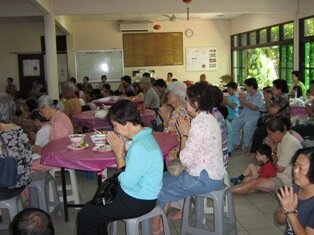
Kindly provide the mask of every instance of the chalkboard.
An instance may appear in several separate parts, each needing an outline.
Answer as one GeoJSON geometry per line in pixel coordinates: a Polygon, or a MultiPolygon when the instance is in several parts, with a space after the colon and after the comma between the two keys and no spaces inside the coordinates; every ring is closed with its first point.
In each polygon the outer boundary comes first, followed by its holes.
{"type": "Polygon", "coordinates": [[[124,74],[123,51],[120,49],[116,50],[112,50],[90,51],[79,51],[75,52],[76,74],[76,78],[78,82],[82,82],[84,76],[88,76],[91,82],[101,81],[101,76],[106,75],[108,81],[120,81],[120,79],[124,74]]]}

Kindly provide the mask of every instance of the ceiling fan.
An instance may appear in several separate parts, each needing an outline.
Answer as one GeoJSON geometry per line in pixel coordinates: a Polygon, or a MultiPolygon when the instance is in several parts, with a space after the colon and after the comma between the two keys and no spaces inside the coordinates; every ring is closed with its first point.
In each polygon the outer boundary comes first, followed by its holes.
{"type": "Polygon", "coordinates": [[[170,22],[172,22],[176,21],[177,18],[174,14],[174,12],[172,15],[168,15],[164,14],[163,16],[167,17],[170,22]]]}

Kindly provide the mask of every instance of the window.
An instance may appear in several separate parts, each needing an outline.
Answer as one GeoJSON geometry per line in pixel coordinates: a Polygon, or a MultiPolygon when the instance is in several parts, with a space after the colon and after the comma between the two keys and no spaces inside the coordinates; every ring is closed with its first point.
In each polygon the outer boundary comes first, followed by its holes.
{"type": "Polygon", "coordinates": [[[273,26],[275,27],[271,27],[271,40],[272,42],[280,40],[279,39],[279,26],[273,26]]]}
{"type": "Polygon", "coordinates": [[[314,18],[313,16],[308,18],[300,20],[300,66],[299,64],[300,72],[300,78],[304,83],[307,89],[309,88],[309,85],[312,80],[314,80],[314,18]]]}
{"type": "MultiPolygon", "coordinates": [[[[252,31],[231,36],[232,46],[232,75],[239,84],[243,84],[243,82],[247,77],[251,76],[256,78],[261,88],[267,85],[272,85],[272,81],[279,78],[287,80],[289,85],[291,82],[291,73],[293,69],[294,58],[293,49],[294,26],[292,21],[285,23],[264,28],[258,29],[252,31]],[[241,44],[236,46],[235,42],[240,38],[241,44]]],[[[314,50],[313,52],[313,65],[314,63],[314,50]]]]}
{"type": "Polygon", "coordinates": [[[259,43],[262,44],[263,43],[267,43],[267,29],[261,29],[259,32],[259,43]]]}

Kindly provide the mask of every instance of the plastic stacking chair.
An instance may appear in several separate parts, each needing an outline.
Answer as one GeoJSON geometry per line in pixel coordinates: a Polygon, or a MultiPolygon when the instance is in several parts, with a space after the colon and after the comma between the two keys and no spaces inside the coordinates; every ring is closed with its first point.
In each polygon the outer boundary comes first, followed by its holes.
{"type": "MultiPolygon", "coordinates": [[[[162,216],[163,223],[164,229],[164,235],[170,235],[170,231],[168,221],[163,209],[159,206],[156,206],[152,211],[146,214],[136,218],[130,219],[124,219],[123,221],[125,222],[126,226],[126,234],[129,235],[138,235],[139,233],[139,224],[142,223],[142,233],[143,235],[147,235],[152,234],[151,229],[151,219],[156,216],[162,216]]],[[[117,221],[115,221],[111,223],[111,235],[117,235],[117,221]]]]}
{"type": "Polygon", "coordinates": [[[237,235],[236,221],[235,216],[233,200],[231,191],[228,186],[224,186],[222,189],[208,193],[200,195],[195,195],[195,208],[194,206],[195,214],[195,223],[190,223],[190,217],[189,217],[191,202],[191,197],[186,197],[184,205],[183,216],[181,230],[181,235],[189,234],[202,235],[229,235],[227,234],[237,235]],[[213,213],[206,214],[204,211],[204,199],[209,199],[213,200],[213,213]],[[213,221],[214,228],[211,230],[204,225],[203,222],[204,219],[208,219],[213,221]],[[228,210],[226,214],[224,210],[225,206],[225,202],[227,205],[228,210]]]}
{"type": "Polygon", "coordinates": [[[47,172],[43,173],[34,173],[30,174],[31,182],[28,187],[29,187],[30,191],[30,206],[32,207],[39,208],[47,212],[48,213],[53,213],[58,210],[62,211],[61,210],[61,204],[60,202],[56,184],[55,180],[52,176],[52,175],[47,172]],[[51,190],[52,198],[49,197],[50,193],[49,192],[51,188],[51,190]],[[51,210],[49,209],[52,208],[51,210]]]}
{"type": "MultiPolygon", "coordinates": [[[[67,190],[71,190],[71,194],[69,195],[67,195],[67,202],[72,201],[76,204],[80,204],[80,200],[79,197],[77,180],[75,170],[71,169],[64,169],[66,170],[64,171],[69,173],[70,182],[66,184],[66,188],[67,190]]],[[[56,173],[59,172],[61,173],[61,169],[59,168],[54,168],[50,170],[49,169],[50,174],[55,178],[56,177],[56,173]]],[[[57,187],[58,191],[62,191],[62,186],[59,186],[57,187]]],[[[60,194],[60,201],[63,202],[62,194],[60,194]]]]}
{"type": "MultiPolygon", "coordinates": [[[[22,199],[20,195],[8,199],[0,201],[0,209],[7,209],[9,213],[9,216],[10,220],[8,224],[0,223],[0,230],[8,229],[9,225],[9,224],[13,219],[15,215],[23,209],[22,199]]],[[[1,231],[0,233],[1,235],[1,231]]]]}

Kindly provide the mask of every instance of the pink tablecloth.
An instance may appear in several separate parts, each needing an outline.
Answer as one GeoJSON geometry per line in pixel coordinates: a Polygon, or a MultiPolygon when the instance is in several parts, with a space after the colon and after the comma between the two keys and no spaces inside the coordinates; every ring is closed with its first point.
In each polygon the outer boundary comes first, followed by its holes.
{"type": "MultiPolygon", "coordinates": [[[[115,157],[113,151],[103,152],[96,152],[91,149],[95,146],[92,142],[89,137],[91,133],[88,133],[85,138],[89,144],[88,148],[81,150],[71,150],[66,147],[71,144],[67,137],[59,140],[53,141],[49,143],[43,148],[42,153],[41,162],[45,165],[74,169],[90,171],[101,171],[106,168],[115,164],[115,157]]],[[[154,132],[154,135],[161,148],[164,157],[178,144],[177,139],[173,136],[169,134],[161,132],[154,132]]]]}
{"type": "MultiPolygon", "coordinates": [[[[85,111],[73,116],[73,120],[79,127],[86,126],[91,132],[94,128],[99,129],[101,128],[106,129],[112,129],[112,128],[108,120],[95,117],[95,111],[85,111]]],[[[155,120],[156,116],[155,111],[148,109],[146,109],[140,113],[141,117],[142,120],[145,126],[150,126],[150,122],[154,120],[155,120]]]]}

